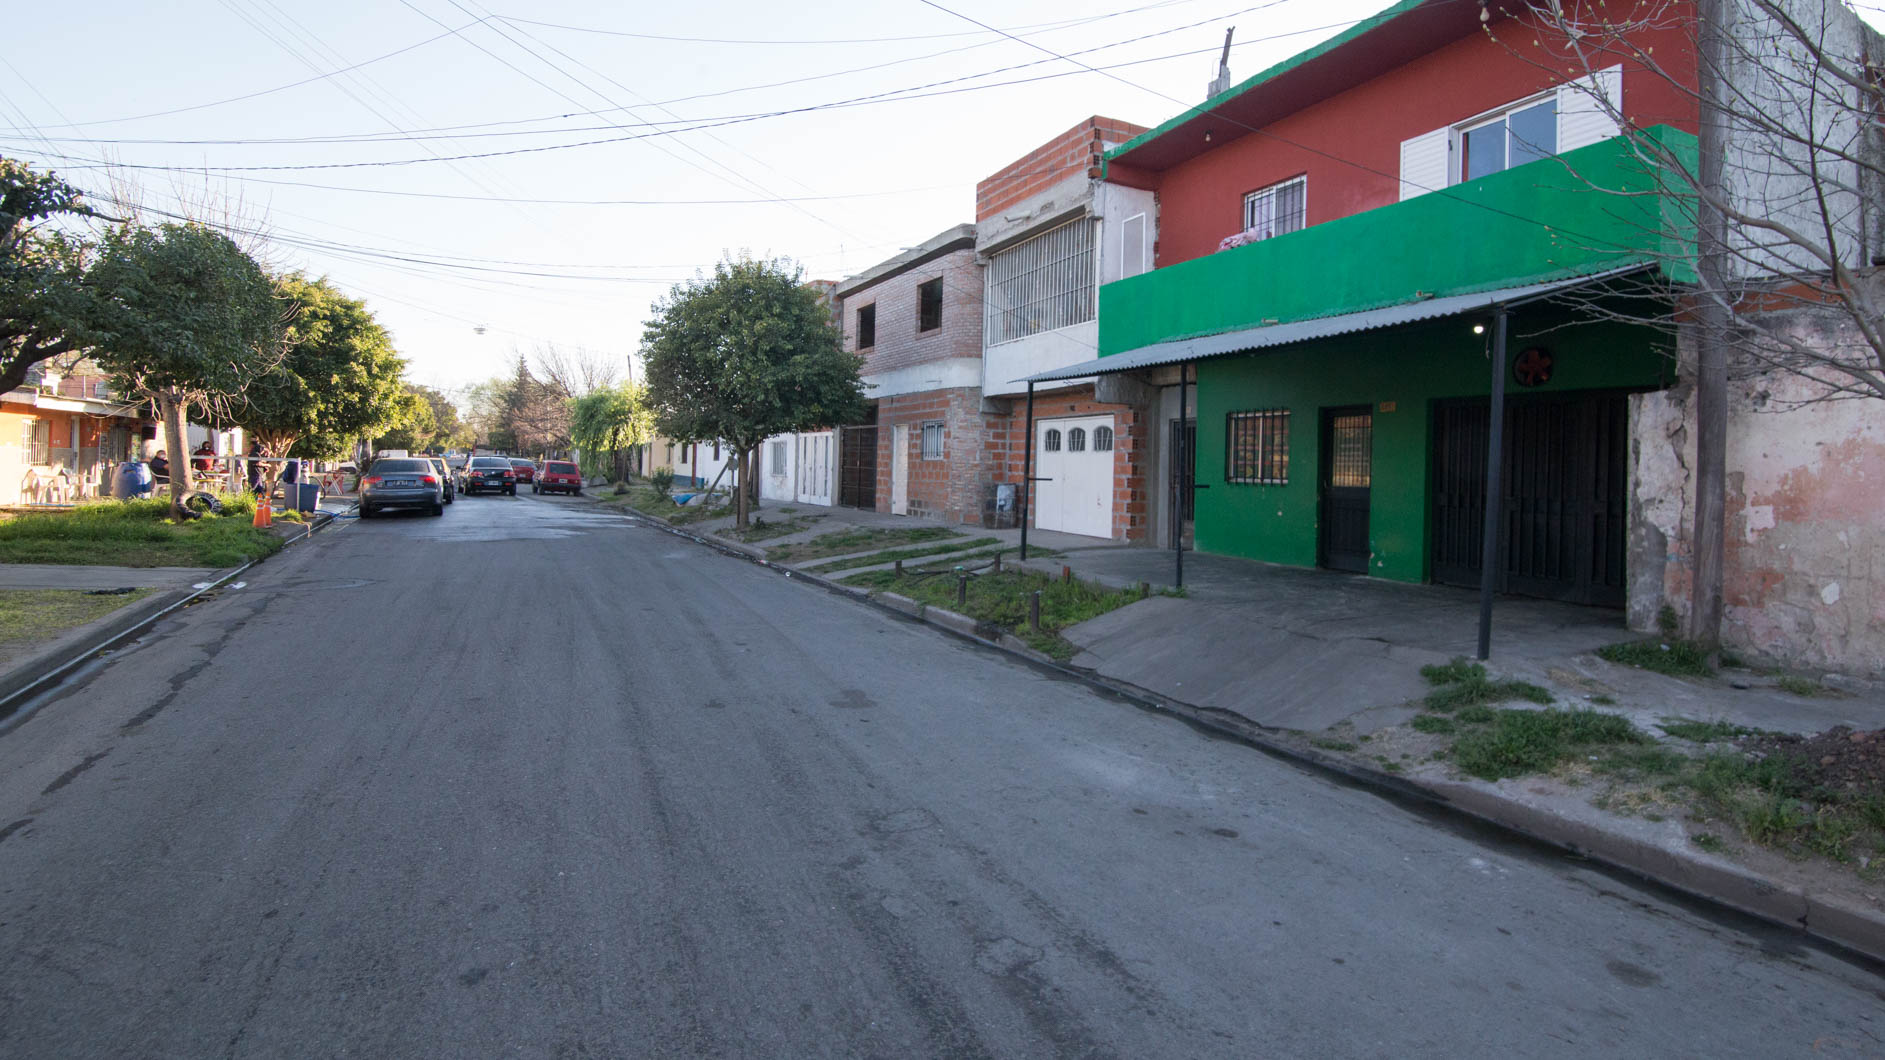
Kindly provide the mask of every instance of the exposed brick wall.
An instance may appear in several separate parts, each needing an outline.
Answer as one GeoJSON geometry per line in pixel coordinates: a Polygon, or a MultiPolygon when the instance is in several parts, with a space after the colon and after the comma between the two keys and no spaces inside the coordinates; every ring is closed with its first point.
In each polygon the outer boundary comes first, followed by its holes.
{"type": "Polygon", "coordinates": [[[896,424],[908,425],[909,514],[934,518],[950,524],[985,525],[992,516],[993,493],[990,460],[985,446],[988,418],[980,413],[980,389],[971,387],[934,390],[884,399],[878,403],[878,511],[890,512],[896,424]],[[944,424],[943,460],[922,460],[922,425],[935,422],[944,424]]]}
{"type": "Polygon", "coordinates": [[[972,248],[966,247],[847,294],[841,302],[845,349],[861,353],[865,360],[860,372],[870,375],[951,358],[980,358],[983,328],[983,281],[972,248]],[[938,278],[943,279],[943,307],[941,328],[918,332],[919,286],[938,278]],[[875,343],[871,348],[858,349],[857,310],[875,304],[875,343]]]}
{"type": "MultiPolygon", "coordinates": [[[[1113,540],[1145,544],[1150,538],[1153,506],[1151,492],[1153,477],[1149,432],[1157,423],[1150,411],[1130,405],[1095,402],[1091,385],[1062,393],[1037,398],[1034,413],[1037,424],[1040,419],[1113,413],[1114,443],[1113,540]]],[[[1022,483],[1024,476],[1027,423],[1025,402],[1016,400],[1009,415],[986,417],[984,447],[989,456],[991,483],[1022,483]]]]}
{"type": "Polygon", "coordinates": [[[977,222],[983,221],[1049,188],[1081,170],[1091,179],[1099,178],[1103,144],[1117,145],[1147,131],[1146,127],[1101,116],[1092,116],[1050,140],[977,184],[977,222]]]}

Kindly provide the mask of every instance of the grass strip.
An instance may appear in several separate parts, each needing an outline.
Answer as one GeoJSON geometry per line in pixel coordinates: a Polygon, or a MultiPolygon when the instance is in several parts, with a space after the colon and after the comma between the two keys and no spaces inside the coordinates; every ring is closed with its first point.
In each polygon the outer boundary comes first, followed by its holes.
{"type": "Polygon", "coordinates": [[[892,592],[999,626],[1048,656],[1064,662],[1080,650],[1062,636],[1060,631],[1141,599],[1136,590],[1118,590],[1079,580],[1063,580],[1035,572],[1006,570],[999,574],[982,574],[969,578],[966,604],[957,604],[957,580],[948,573],[930,574],[884,570],[859,573],[844,579],[845,584],[892,592]],[[1041,594],[1041,630],[1037,634],[1028,628],[1029,597],[1038,590],[1041,594]]]}
{"type": "Polygon", "coordinates": [[[1716,671],[1708,664],[1706,651],[1695,643],[1676,639],[1621,642],[1598,648],[1596,655],[1611,662],[1678,677],[1709,677],[1716,671]]]}
{"type": "Polygon", "coordinates": [[[96,594],[82,590],[25,589],[0,590],[0,650],[50,639],[63,632],[89,623],[150,595],[157,590],[149,588],[138,588],[126,593],[96,594]]]}
{"type": "MultiPolygon", "coordinates": [[[[865,555],[829,561],[813,568],[820,573],[829,573],[885,563],[935,556],[940,554],[1000,544],[1000,539],[989,537],[942,542],[932,546],[896,549],[865,555]]],[[[973,556],[949,557],[949,562],[953,563],[973,556]]],[[[995,554],[991,550],[987,555],[995,554]]]]}
{"type": "Polygon", "coordinates": [[[967,536],[942,526],[918,526],[903,528],[855,528],[828,533],[804,542],[787,543],[768,549],[768,559],[777,563],[794,563],[823,558],[967,536]]]}
{"type": "Polygon", "coordinates": [[[167,500],[102,501],[59,513],[35,513],[0,522],[0,563],[103,565],[138,567],[178,566],[224,568],[266,557],[284,546],[281,537],[250,525],[254,501],[240,494],[224,497],[224,514],[180,523],[170,521],[167,500]]]}
{"type": "Polygon", "coordinates": [[[1452,758],[1462,771],[1482,779],[1495,780],[1545,771],[1592,746],[1648,743],[1651,739],[1623,717],[1585,709],[1499,710],[1489,725],[1477,726],[1460,735],[1453,744],[1452,758]]]}

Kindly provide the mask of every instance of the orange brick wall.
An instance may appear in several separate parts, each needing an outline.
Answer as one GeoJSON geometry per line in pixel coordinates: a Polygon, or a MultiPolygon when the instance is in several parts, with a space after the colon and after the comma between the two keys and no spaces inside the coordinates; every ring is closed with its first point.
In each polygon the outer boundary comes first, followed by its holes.
{"type": "MultiPolygon", "coordinates": [[[[1113,540],[1135,543],[1150,541],[1152,509],[1150,448],[1147,433],[1156,421],[1149,411],[1134,406],[1094,401],[1091,385],[1058,394],[1036,397],[1034,419],[1113,413],[1115,440],[1114,457],[1113,540]]],[[[990,478],[993,483],[1021,483],[1024,477],[1027,412],[1025,401],[1015,400],[1010,415],[986,417],[984,444],[990,464],[990,478]]]]}
{"type": "Polygon", "coordinates": [[[1055,137],[979,183],[977,187],[977,222],[983,221],[1049,188],[1077,172],[1083,171],[1091,179],[1099,179],[1103,144],[1119,144],[1147,131],[1145,127],[1111,118],[1093,116],[1055,137]]]}

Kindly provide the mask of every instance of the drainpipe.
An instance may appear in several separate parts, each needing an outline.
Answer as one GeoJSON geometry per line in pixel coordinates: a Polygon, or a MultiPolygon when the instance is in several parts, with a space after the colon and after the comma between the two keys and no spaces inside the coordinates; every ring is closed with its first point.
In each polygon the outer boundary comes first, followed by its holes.
{"type": "Polygon", "coordinates": [[[1501,560],[1500,533],[1502,524],[1503,421],[1504,417],[1508,311],[1503,304],[1495,310],[1491,356],[1491,392],[1481,565],[1482,569],[1477,649],[1477,658],[1482,661],[1489,659],[1493,603],[1501,560]]]}
{"type": "Polygon", "coordinates": [[[1019,510],[1020,540],[1020,559],[1024,562],[1027,558],[1028,526],[1030,510],[1030,494],[1032,478],[1032,463],[1035,383],[1031,380],[1028,384],[1026,406],[1026,427],[1024,441],[1024,471],[1022,479],[1019,510]]]}

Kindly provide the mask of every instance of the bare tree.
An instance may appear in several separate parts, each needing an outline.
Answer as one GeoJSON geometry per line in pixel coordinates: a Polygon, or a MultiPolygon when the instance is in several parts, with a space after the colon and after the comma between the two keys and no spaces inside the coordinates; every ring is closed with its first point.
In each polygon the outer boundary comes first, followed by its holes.
{"type": "Polygon", "coordinates": [[[530,358],[537,378],[554,392],[570,400],[583,397],[597,390],[614,386],[621,378],[623,365],[611,356],[596,353],[581,347],[566,349],[549,342],[538,343],[530,358]]]}

